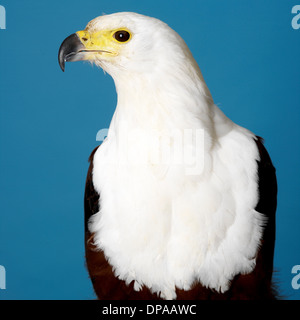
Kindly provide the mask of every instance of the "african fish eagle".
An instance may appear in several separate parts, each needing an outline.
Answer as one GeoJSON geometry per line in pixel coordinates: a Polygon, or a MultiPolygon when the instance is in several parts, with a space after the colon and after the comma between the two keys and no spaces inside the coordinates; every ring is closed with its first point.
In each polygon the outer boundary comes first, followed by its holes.
{"type": "Polygon", "coordinates": [[[59,64],[64,72],[66,61],[87,60],[94,63],[113,77],[118,97],[117,104],[106,138],[91,154],[85,192],[85,242],[87,267],[97,298],[103,299],[272,299],[276,297],[272,282],[277,188],[275,170],[261,139],[246,129],[234,123],[215,105],[198,66],[184,40],[166,24],[157,19],[135,13],[123,12],[98,17],[88,23],[86,28],[71,35],[64,40],[59,51],[59,64]]]}

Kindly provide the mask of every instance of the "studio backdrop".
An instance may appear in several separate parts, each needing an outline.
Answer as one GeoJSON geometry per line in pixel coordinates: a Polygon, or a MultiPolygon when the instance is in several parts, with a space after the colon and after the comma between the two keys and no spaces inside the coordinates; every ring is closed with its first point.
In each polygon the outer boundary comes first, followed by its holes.
{"type": "Polygon", "coordinates": [[[60,45],[67,36],[79,30],[83,30],[89,21],[101,15],[124,11],[135,12],[160,19],[165,22],[185,40],[200,68],[216,105],[233,121],[264,138],[265,144],[276,168],[278,183],[278,198],[274,268],[274,280],[283,299],[300,299],[300,243],[299,239],[300,221],[300,142],[300,1],[200,0],[147,1],[125,0],[106,1],[98,0],[74,1],[0,0],[0,240],[0,299],[96,299],[85,265],[84,240],[84,215],[83,200],[89,154],[103,140],[116,106],[117,96],[112,78],[97,67],[84,62],[68,64],[65,74],[60,69],[57,56],[60,45]]]}

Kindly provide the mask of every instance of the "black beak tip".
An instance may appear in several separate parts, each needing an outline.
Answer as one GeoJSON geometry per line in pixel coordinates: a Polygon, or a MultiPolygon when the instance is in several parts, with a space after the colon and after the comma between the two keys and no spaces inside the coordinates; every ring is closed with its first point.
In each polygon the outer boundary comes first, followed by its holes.
{"type": "Polygon", "coordinates": [[[59,65],[62,71],[64,72],[65,70],[65,56],[64,47],[63,49],[64,42],[60,47],[58,55],[58,59],[59,65]]]}
{"type": "Polygon", "coordinates": [[[82,60],[78,56],[80,49],[84,49],[84,47],[76,33],[74,33],[65,39],[61,45],[59,49],[58,56],[58,60],[60,67],[63,72],[65,71],[65,62],[68,61],[77,61],[82,60]]]}
{"type": "Polygon", "coordinates": [[[59,64],[62,71],[64,72],[65,70],[65,61],[63,60],[59,60],[59,64]]]}

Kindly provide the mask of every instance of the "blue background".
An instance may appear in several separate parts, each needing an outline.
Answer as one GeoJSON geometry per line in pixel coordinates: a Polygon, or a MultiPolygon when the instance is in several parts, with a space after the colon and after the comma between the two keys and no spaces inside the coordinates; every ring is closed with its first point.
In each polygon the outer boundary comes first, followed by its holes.
{"type": "Polygon", "coordinates": [[[6,266],[6,290],[0,290],[0,299],[95,299],[84,263],[83,218],[83,194],[89,154],[98,143],[95,138],[99,129],[108,128],[116,103],[116,94],[112,79],[100,70],[85,63],[66,64],[66,72],[62,74],[57,62],[57,53],[61,43],[68,35],[85,27],[88,21],[102,14],[123,11],[132,11],[156,17],[166,22],[184,38],[198,62],[215,101],[232,120],[263,137],[277,170],[279,187],[277,221],[277,236],[275,256],[276,279],[283,295],[289,299],[300,299],[300,291],[292,288],[292,267],[300,263],[299,233],[300,227],[299,202],[300,126],[300,30],[294,30],[291,26],[291,9],[298,2],[285,0],[279,1],[228,0],[142,1],[119,0],[109,1],[93,0],[77,1],[1,0],[0,4],[6,7],[7,30],[0,30],[0,198],[0,265],[6,266]]]}

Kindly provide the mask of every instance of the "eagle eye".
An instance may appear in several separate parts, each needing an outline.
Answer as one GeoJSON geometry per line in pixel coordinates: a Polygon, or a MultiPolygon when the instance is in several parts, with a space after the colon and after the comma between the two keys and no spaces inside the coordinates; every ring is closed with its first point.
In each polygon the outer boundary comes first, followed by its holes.
{"type": "Polygon", "coordinates": [[[124,30],[120,30],[116,32],[115,32],[113,36],[118,42],[125,42],[129,40],[130,38],[130,33],[128,31],[124,30]]]}

